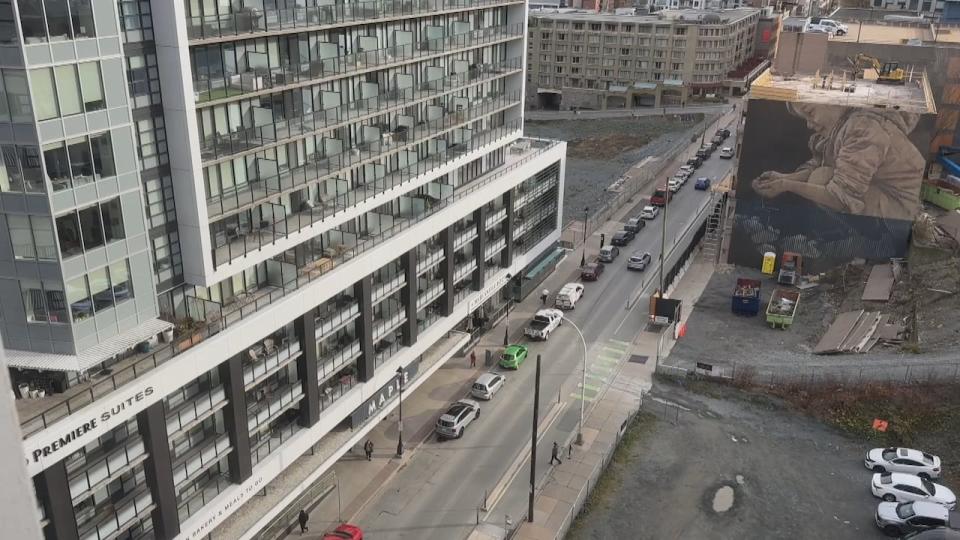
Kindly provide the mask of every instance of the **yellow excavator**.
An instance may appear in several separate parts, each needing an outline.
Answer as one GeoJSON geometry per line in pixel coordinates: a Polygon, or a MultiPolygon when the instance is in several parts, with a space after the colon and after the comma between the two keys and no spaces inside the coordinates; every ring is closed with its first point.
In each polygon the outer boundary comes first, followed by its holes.
{"type": "Polygon", "coordinates": [[[848,58],[848,60],[853,66],[855,70],[854,78],[863,78],[865,67],[873,68],[876,71],[878,83],[903,85],[906,81],[906,75],[904,70],[899,67],[899,63],[895,62],[882,62],[874,57],[860,53],[853,59],[848,58]]]}

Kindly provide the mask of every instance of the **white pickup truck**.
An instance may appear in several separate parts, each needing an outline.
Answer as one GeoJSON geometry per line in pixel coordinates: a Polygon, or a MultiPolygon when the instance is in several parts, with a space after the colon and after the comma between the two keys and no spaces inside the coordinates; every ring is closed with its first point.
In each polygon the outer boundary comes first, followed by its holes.
{"type": "Polygon", "coordinates": [[[534,317],[524,331],[525,336],[538,340],[547,340],[551,332],[557,328],[562,323],[563,311],[556,309],[542,309],[537,312],[534,317]]]}

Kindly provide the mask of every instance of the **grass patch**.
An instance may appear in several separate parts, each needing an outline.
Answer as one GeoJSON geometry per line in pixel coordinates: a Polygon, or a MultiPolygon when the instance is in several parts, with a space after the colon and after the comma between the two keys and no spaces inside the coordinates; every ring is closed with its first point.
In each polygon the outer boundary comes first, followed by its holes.
{"type": "MultiPolygon", "coordinates": [[[[605,509],[618,488],[622,483],[622,476],[634,460],[638,457],[635,451],[638,444],[655,426],[657,419],[654,414],[641,410],[634,417],[628,426],[616,449],[606,470],[602,473],[585,502],[580,515],[593,511],[601,511],[605,509]]],[[[582,525],[582,520],[579,516],[574,521],[568,533],[572,538],[585,537],[579,529],[582,525]]]]}

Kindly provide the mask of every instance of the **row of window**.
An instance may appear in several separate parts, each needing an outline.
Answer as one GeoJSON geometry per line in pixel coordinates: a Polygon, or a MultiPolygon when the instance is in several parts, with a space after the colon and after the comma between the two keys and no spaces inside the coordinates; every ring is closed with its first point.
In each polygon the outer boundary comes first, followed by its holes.
{"type": "Polygon", "coordinates": [[[94,182],[102,178],[116,175],[111,136],[109,132],[104,132],[43,145],[43,153],[47,174],[54,192],[74,188],[94,182]]]}
{"type": "Polygon", "coordinates": [[[33,103],[37,117],[40,121],[100,110],[106,107],[99,63],[94,61],[85,63],[64,65],[48,68],[31,69],[30,75],[33,92],[33,103]]]}
{"type": "Polygon", "coordinates": [[[130,279],[129,262],[125,259],[91,272],[87,275],[79,277],[67,283],[66,294],[59,284],[46,281],[20,280],[27,322],[70,323],[67,313],[68,306],[74,321],[79,321],[133,298],[133,289],[130,279]]]}
{"type": "MultiPolygon", "coordinates": [[[[588,23],[576,22],[572,24],[572,30],[583,30],[588,29],[592,32],[606,31],[609,32],[634,32],[634,24],[623,24],[618,28],[618,24],[610,23],[604,25],[597,23],[588,23]]],[[[650,34],[667,35],[672,33],[675,35],[686,35],[687,26],[681,26],[673,27],[666,25],[653,26],[649,25],[638,25],[637,28],[638,33],[645,34],[650,34]]],[[[530,22],[530,27],[550,27],[553,21],[536,17],[531,17],[530,22]]],[[[567,29],[567,22],[559,21],[556,26],[557,29],[567,29]]]]}
{"type": "Polygon", "coordinates": [[[120,200],[119,197],[84,208],[78,209],[57,217],[56,222],[58,240],[61,252],[65,258],[81,254],[86,250],[90,250],[125,237],[120,200]]]}
{"type": "Polygon", "coordinates": [[[28,44],[52,41],[60,41],[81,38],[91,38],[96,36],[93,11],[90,0],[29,0],[18,2],[21,26],[23,33],[24,42],[28,44]]]}

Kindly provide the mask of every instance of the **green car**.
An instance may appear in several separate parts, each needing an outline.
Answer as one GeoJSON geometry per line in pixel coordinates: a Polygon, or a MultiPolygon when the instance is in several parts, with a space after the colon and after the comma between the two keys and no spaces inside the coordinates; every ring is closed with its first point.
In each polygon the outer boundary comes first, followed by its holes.
{"type": "Polygon", "coordinates": [[[528,353],[527,347],[523,345],[512,344],[507,347],[502,354],[499,362],[499,366],[506,369],[517,369],[527,357],[528,353]]]}

